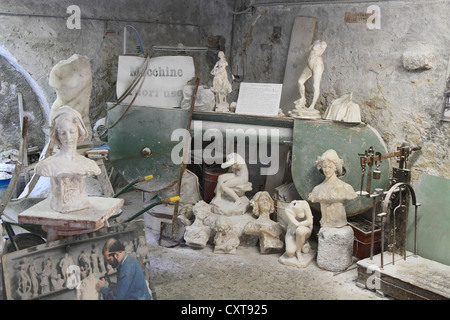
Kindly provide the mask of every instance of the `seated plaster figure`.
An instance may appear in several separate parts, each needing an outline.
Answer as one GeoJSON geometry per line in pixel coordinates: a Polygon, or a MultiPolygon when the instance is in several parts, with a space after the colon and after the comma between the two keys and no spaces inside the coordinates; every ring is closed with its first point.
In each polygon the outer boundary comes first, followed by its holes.
{"type": "Polygon", "coordinates": [[[259,191],[252,199],[250,204],[253,208],[253,214],[259,218],[246,224],[243,233],[250,235],[257,235],[259,239],[260,251],[262,253],[271,253],[280,251],[284,245],[280,238],[283,232],[282,228],[280,224],[270,219],[270,214],[274,212],[275,209],[273,200],[267,191],[259,191]]]}
{"type": "Polygon", "coordinates": [[[317,168],[318,170],[322,170],[325,176],[325,180],[320,184],[313,188],[313,190],[309,195],[308,200],[320,203],[322,217],[320,221],[321,227],[332,228],[342,227],[347,225],[346,212],[344,202],[346,200],[356,199],[357,195],[352,186],[342,181],[337,176],[343,174],[343,161],[333,149],[329,149],[320,156],[318,158],[316,162],[317,168]]]}
{"type": "Polygon", "coordinates": [[[303,200],[294,200],[285,208],[285,212],[288,222],[287,230],[285,236],[285,241],[286,251],[282,257],[280,257],[279,261],[285,264],[304,267],[308,265],[307,260],[303,265],[299,263],[305,254],[312,254],[310,245],[308,241],[311,235],[313,226],[313,216],[311,210],[307,201],[303,200]]]}
{"type": "Polygon", "coordinates": [[[84,141],[87,135],[87,131],[80,114],[75,110],[68,106],[62,106],[54,115],[51,125],[50,140],[61,148],[56,154],[41,161],[37,164],[35,171],[37,175],[41,176],[50,177],[51,185],[51,209],[63,213],[89,208],[90,206],[88,196],[85,190],[86,186],[85,180],[87,176],[100,174],[101,171],[96,162],[77,153],[77,143],[84,141]]]}
{"type": "Polygon", "coordinates": [[[210,226],[204,224],[204,220],[208,218],[211,213],[210,208],[208,204],[202,200],[193,206],[193,212],[195,216],[195,219],[193,223],[185,228],[184,238],[186,242],[186,244],[194,248],[204,248],[206,244],[210,238],[212,234],[212,230],[210,226]]]}
{"type": "Polygon", "coordinates": [[[211,206],[218,208],[215,213],[226,215],[235,215],[244,214],[248,208],[249,202],[248,198],[245,195],[245,191],[252,191],[252,185],[249,181],[249,173],[244,159],[237,153],[232,153],[227,156],[227,161],[220,166],[223,168],[230,168],[231,172],[226,173],[219,176],[215,191],[216,195],[211,202],[211,206]]]}
{"type": "Polygon", "coordinates": [[[299,90],[300,94],[300,98],[294,102],[295,109],[289,112],[290,115],[296,117],[300,117],[316,119],[320,119],[320,112],[314,108],[320,94],[320,84],[324,68],[322,56],[327,47],[327,45],[325,41],[316,40],[311,46],[309,52],[306,65],[298,81],[299,90]],[[314,88],[313,98],[309,107],[306,107],[305,86],[305,82],[313,76],[313,90],[314,88]]]}
{"type": "Polygon", "coordinates": [[[215,247],[214,248],[214,253],[224,253],[235,254],[236,250],[240,243],[239,237],[237,232],[233,228],[232,222],[230,218],[223,216],[221,216],[216,219],[215,226],[216,234],[214,240],[215,247]]]}
{"type": "Polygon", "coordinates": [[[228,78],[228,74],[226,69],[229,63],[226,61],[224,52],[219,51],[218,55],[219,59],[210,73],[214,75],[213,86],[211,89],[215,94],[216,98],[216,111],[227,112],[229,111],[229,105],[227,101],[227,95],[232,92],[232,86],[228,78]]]}
{"type": "Polygon", "coordinates": [[[328,107],[323,116],[323,119],[330,120],[347,122],[351,122],[360,123],[361,119],[360,109],[359,105],[352,101],[352,92],[334,100],[330,106],[328,107]]]}

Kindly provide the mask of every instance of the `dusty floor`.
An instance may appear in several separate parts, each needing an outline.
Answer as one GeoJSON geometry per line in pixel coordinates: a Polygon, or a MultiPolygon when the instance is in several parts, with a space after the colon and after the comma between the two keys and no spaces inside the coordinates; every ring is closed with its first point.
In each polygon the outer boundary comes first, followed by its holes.
{"type": "MultiPolygon", "coordinates": [[[[171,248],[158,245],[159,234],[152,233],[150,229],[146,228],[147,240],[151,249],[150,255],[151,267],[151,286],[158,300],[186,300],[190,301],[211,300],[377,300],[390,299],[381,296],[370,290],[361,288],[356,285],[357,274],[356,261],[344,272],[336,273],[320,269],[314,260],[307,268],[297,268],[284,265],[278,262],[279,254],[260,254],[258,246],[248,247],[239,247],[236,254],[214,254],[212,245],[202,249],[193,249],[184,245],[179,245],[171,248]]],[[[130,191],[120,196],[125,199],[122,216],[125,219],[132,216],[141,210],[144,205],[142,193],[137,191],[130,191]]],[[[22,232],[19,227],[15,233],[22,232]]],[[[144,219],[143,214],[137,219],[144,219]]]]}
{"type": "MultiPolygon", "coordinates": [[[[284,265],[278,262],[279,254],[260,254],[257,247],[239,247],[235,255],[214,254],[212,245],[200,250],[181,245],[172,248],[168,248],[158,245],[159,235],[148,232],[147,238],[151,248],[152,285],[158,300],[308,300],[377,300],[386,299],[371,291],[356,286],[357,273],[356,266],[356,261],[345,272],[337,273],[321,270],[314,261],[306,268],[301,269],[284,265]]],[[[142,194],[131,190],[122,197],[126,200],[123,210],[123,217],[130,216],[141,209],[143,205],[142,194]]]]}

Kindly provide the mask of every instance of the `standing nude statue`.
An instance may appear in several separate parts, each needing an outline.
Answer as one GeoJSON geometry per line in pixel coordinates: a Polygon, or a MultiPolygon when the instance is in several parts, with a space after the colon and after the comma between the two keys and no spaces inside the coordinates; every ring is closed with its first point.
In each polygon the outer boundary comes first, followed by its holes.
{"type": "MultiPolygon", "coordinates": [[[[298,85],[300,94],[300,98],[294,102],[296,108],[291,112],[295,115],[301,116],[310,113],[316,113],[319,111],[314,109],[314,107],[319,97],[320,93],[320,84],[322,76],[324,70],[324,66],[322,56],[328,45],[323,41],[317,40],[311,45],[306,65],[298,81],[298,85]],[[310,105],[306,108],[305,86],[305,82],[312,77],[313,79],[313,85],[314,91],[313,98],[310,105]]],[[[320,113],[319,116],[320,119],[320,113]]]]}

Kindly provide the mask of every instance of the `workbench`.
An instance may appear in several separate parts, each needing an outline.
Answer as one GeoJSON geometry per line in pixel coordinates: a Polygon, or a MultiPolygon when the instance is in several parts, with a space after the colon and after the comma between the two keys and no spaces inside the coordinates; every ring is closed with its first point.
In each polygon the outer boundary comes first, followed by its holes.
{"type": "MultiPolygon", "coordinates": [[[[266,135],[266,143],[277,142],[279,146],[291,149],[290,164],[285,170],[290,170],[296,188],[301,198],[306,199],[314,187],[323,181],[324,177],[316,168],[315,161],[326,150],[335,149],[344,162],[346,174],[339,178],[351,185],[356,191],[361,189],[361,166],[358,154],[365,151],[371,146],[378,152],[387,153],[386,146],[377,131],[365,123],[348,123],[325,120],[305,120],[287,117],[254,116],[230,113],[206,112],[193,111],[190,132],[193,143],[192,155],[196,155],[196,150],[204,146],[196,146],[196,135],[203,136],[208,129],[218,129],[226,140],[227,131],[232,131],[236,138],[242,134],[248,142],[253,138],[260,139],[262,134],[266,135]]],[[[171,156],[172,151],[180,142],[180,134],[172,136],[177,129],[185,129],[188,122],[189,110],[176,108],[165,108],[132,106],[119,123],[108,131],[108,144],[110,148],[110,161],[114,168],[129,182],[139,177],[151,174],[155,177],[149,181],[136,184],[135,188],[144,192],[155,193],[173,186],[178,179],[179,165],[173,162],[171,156]]],[[[371,208],[373,204],[370,198],[362,196],[347,203],[346,208],[348,215],[358,214],[371,208]]],[[[389,161],[385,161],[380,165],[381,179],[372,181],[372,188],[387,188],[390,169],[389,161]]],[[[107,125],[113,124],[123,115],[128,105],[119,105],[107,113],[107,125]]],[[[311,203],[312,208],[319,210],[318,204],[311,203]]],[[[284,163],[286,159],[280,159],[280,163],[284,163]]]]}

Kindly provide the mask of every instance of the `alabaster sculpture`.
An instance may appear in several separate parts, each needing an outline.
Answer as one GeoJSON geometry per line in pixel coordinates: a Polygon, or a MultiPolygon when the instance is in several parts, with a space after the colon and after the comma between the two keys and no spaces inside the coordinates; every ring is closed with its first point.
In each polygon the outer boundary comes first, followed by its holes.
{"type": "Polygon", "coordinates": [[[195,216],[195,219],[193,223],[185,228],[184,239],[187,245],[194,248],[204,248],[206,245],[212,234],[212,229],[209,225],[205,225],[204,221],[211,213],[210,208],[208,204],[202,200],[193,206],[193,212],[195,216]]]}
{"type": "Polygon", "coordinates": [[[219,59],[216,63],[214,67],[211,71],[211,73],[214,77],[213,82],[213,87],[210,89],[215,93],[216,103],[216,111],[225,112],[229,112],[229,105],[227,101],[227,95],[232,92],[232,86],[228,78],[227,68],[228,64],[226,60],[224,52],[219,51],[218,55],[219,59]]]}
{"type": "Polygon", "coordinates": [[[89,104],[92,87],[92,77],[89,58],[85,56],[75,54],[66,60],[62,60],[55,65],[50,72],[49,83],[51,87],[55,88],[57,97],[51,108],[50,120],[51,120],[58,111],[60,107],[67,105],[80,113],[83,121],[87,128],[87,136],[91,137],[91,128],[89,116],[89,104]]]}
{"type": "Polygon", "coordinates": [[[347,225],[347,219],[344,201],[354,199],[358,196],[357,195],[352,186],[342,181],[337,177],[343,173],[343,161],[333,149],[329,149],[320,156],[318,158],[316,162],[317,168],[318,170],[322,170],[325,176],[325,180],[320,184],[313,188],[312,192],[309,195],[308,200],[320,203],[321,215],[320,225],[324,228],[335,228],[347,225]]]}
{"type": "Polygon", "coordinates": [[[252,213],[258,218],[246,224],[243,233],[250,235],[257,235],[259,240],[260,252],[263,253],[268,253],[281,252],[284,245],[280,238],[283,232],[281,225],[276,222],[271,220],[270,215],[275,209],[273,200],[267,191],[259,191],[252,199],[250,204],[253,208],[252,213]]]}
{"type": "Polygon", "coordinates": [[[218,179],[215,191],[216,196],[211,201],[211,205],[214,213],[225,215],[240,215],[245,213],[249,205],[249,199],[245,196],[245,192],[252,190],[252,184],[249,180],[249,175],[247,166],[243,157],[236,153],[232,153],[227,156],[226,162],[221,165],[222,168],[229,168],[230,172],[220,175],[218,179]]]}
{"type": "Polygon", "coordinates": [[[293,200],[285,209],[285,214],[288,221],[288,224],[285,236],[285,246],[286,252],[280,257],[279,261],[281,263],[298,267],[306,267],[315,255],[308,241],[311,235],[313,226],[313,216],[311,210],[307,201],[303,200],[293,200]]]}
{"type": "Polygon", "coordinates": [[[311,46],[309,52],[306,65],[300,76],[298,83],[300,98],[294,102],[295,108],[289,112],[290,116],[311,119],[320,119],[320,112],[314,108],[317,101],[320,95],[320,84],[324,68],[322,56],[327,47],[325,41],[316,40],[311,46]],[[313,79],[313,98],[309,106],[306,108],[305,86],[305,82],[312,77],[313,79]]]}
{"type": "Polygon", "coordinates": [[[360,123],[361,121],[361,116],[360,109],[359,105],[352,101],[352,93],[348,93],[350,94],[346,94],[339,98],[334,100],[330,106],[328,107],[323,116],[323,119],[337,121],[360,123]]]}
{"type": "Polygon", "coordinates": [[[93,175],[98,175],[101,171],[96,162],[77,153],[77,144],[85,140],[87,134],[87,130],[82,120],[80,113],[68,106],[62,106],[54,113],[51,124],[50,133],[50,139],[53,144],[59,146],[59,150],[56,154],[41,161],[36,165],[35,172],[38,176],[50,177],[51,196],[50,208],[61,213],[66,213],[89,208],[90,204],[88,196],[86,192],[86,177],[93,175]]]}
{"type": "Polygon", "coordinates": [[[234,254],[239,246],[240,242],[238,234],[233,228],[233,224],[230,218],[225,216],[221,216],[216,219],[215,224],[215,229],[216,233],[214,239],[214,253],[221,253],[234,254]]]}

